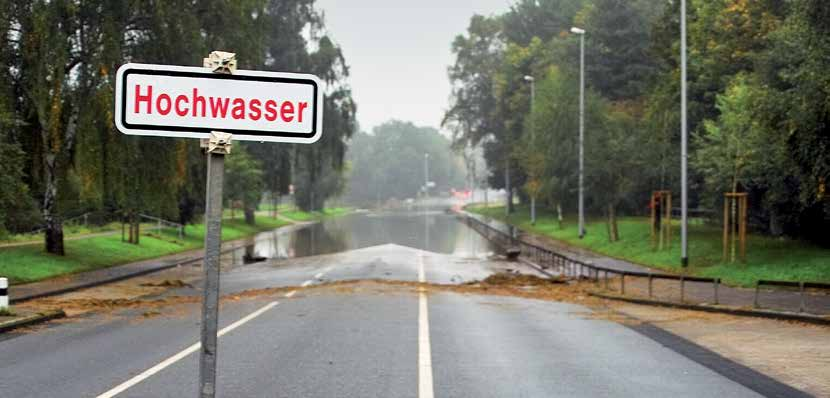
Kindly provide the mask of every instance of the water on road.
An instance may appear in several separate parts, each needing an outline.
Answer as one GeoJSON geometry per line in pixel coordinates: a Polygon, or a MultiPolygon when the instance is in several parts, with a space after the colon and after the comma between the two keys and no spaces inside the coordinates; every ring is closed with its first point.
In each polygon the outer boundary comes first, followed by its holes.
{"type": "Polygon", "coordinates": [[[298,228],[291,228],[261,233],[254,237],[246,247],[239,249],[235,254],[239,259],[244,256],[268,259],[284,259],[329,254],[387,244],[394,244],[407,247],[466,258],[484,258],[492,254],[495,249],[488,241],[459,221],[454,216],[442,210],[428,210],[361,212],[338,218],[327,219],[321,222],[298,228]]]}

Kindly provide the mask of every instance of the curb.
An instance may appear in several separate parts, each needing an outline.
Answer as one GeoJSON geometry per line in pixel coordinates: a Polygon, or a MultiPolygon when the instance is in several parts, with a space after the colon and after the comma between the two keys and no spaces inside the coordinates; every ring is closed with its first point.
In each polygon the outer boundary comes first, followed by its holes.
{"type": "Polygon", "coordinates": [[[40,293],[20,297],[16,297],[10,300],[11,305],[40,298],[48,297],[76,291],[121,281],[158,272],[195,262],[201,260],[201,257],[196,259],[191,259],[171,264],[167,264],[154,268],[141,270],[135,272],[90,282],[40,293]]]}
{"type": "Polygon", "coordinates": [[[589,292],[589,295],[600,298],[637,304],[663,307],[725,314],[738,316],[762,318],[778,320],[795,321],[826,326],[830,326],[830,317],[826,317],[815,315],[765,310],[759,309],[755,310],[709,305],[690,304],[670,302],[640,298],[626,297],[617,295],[594,292],[589,292]]]}
{"type": "Polygon", "coordinates": [[[8,332],[21,327],[30,326],[50,321],[56,319],[64,318],[66,315],[64,311],[59,309],[36,314],[21,318],[1,323],[0,324],[0,334],[8,332]]]}

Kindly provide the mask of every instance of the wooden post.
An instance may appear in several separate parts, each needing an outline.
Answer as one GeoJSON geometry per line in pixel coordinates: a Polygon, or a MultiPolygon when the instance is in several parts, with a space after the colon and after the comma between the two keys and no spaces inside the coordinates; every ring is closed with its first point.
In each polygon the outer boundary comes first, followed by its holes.
{"type": "Polygon", "coordinates": [[[672,197],[670,191],[666,191],[664,192],[666,200],[665,211],[665,216],[664,220],[665,224],[666,244],[667,248],[671,248],[672,232],[671,223],[672,207],[672,197]]]}
{"type": "Polygon", "coordinates": [[[741,244],[740,251],[741,261],[745,263],[746,261],[746,249],[747,227],[747,203],[748,199],[745,193],[741,198],[741,209],[742,207],[741,216],[741,221],[740,246],[741,244]]]}
{"type": "Polygon", "coordinates": [[[655,222],[656,222],[656,197],[655,193],[652,193],[651,200],[651,221],[650,225],[651,229],[651,235],[652,245],[653,249],[656,249],[657,242],[655,222]]]}
{"type": "Polygon", "coordinates": [[[728,245],[729,223],[729,215],[728,211],[730,198],[726,195],[724,198],[723,235],[723,253],[722,260],[726,263],[728,260],[728,245]]]}
{"type": "Polygon", "coordinates": [[[723,262],[735,262],[736,256],[739,256],[741,262],[746,262],[746,247],[748,215],[748,193],[726,193],[724,196],[724,220],[723,243],[723,262]]]}

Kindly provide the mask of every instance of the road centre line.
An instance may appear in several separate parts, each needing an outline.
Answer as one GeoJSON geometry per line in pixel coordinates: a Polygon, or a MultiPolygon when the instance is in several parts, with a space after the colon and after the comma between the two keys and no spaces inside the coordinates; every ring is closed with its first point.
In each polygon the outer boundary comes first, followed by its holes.
{"type": "MultiPolygon", "coordinates": [[[[96,398],[111,398],[140,383],[150,377],[191,354],[197,351],[201,348],[201,343],[197,342],[165,360],[106,392],[97,396],[96,398]]],[[[218,332],[216,336],[220,337],[228,333],[259,316],[279,304],[279,302],[274,301],[254,312],[229,325],[218,332]]]]}
{"type": "Polygon", "coordinates": [[[292,290],[292,291],[284,295],[285,298],[290,298],[294,296],[295,295],[297,291],[296,290],[292,290]]]}
{"type": "MultiPolygon", "coordinates": [[[[433,375],[431,361],[431,348],[429,328],[427,297],[425,289],[422,286],[419,290],[419,315],[418,319],[419,327],[419,331],[418,342],[419,346],[418,365],[419,389],[418,398],[434,398],[433,375]]],[[[419,283],[426,283],[424,267],[424,257],[422,253],[419,257],[419,283]]]]}

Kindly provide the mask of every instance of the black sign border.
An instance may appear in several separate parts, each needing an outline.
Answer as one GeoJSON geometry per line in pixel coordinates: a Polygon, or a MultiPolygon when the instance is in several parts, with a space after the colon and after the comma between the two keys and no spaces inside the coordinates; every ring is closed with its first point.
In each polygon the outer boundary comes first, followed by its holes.
{"type": "Polygon", "coordinates": [[[190,72],[152,69],[131,68],[125,70],[122,75],[122,87],[121,120],[122,126],[128,129],[142,130],[169,131],[209,134],[214,131],[243,135],[270,137],[293,138],[312,138],[317,134],[318,122],[318,85],[316,81],[309,79],[227,74],[190,72]],[[278,83],[304,84],[311,85],[314,91],[313,96],[312,131],[307,133],[248,130],[220,128],[176,126],[164,126],[141,124],[131,124],[126,121],[127,109],[127,86],[128,76],[133,74],[144,75],[186,77],[205,79],[216,79],[278,83]]]}

